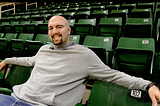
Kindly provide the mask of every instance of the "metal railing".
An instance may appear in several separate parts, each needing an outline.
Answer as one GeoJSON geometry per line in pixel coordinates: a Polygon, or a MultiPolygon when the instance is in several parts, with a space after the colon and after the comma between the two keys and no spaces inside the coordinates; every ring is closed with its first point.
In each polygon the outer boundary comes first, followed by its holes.
{"type": "Polygon", "coordinates": [[[4,3],[0,3],[0,18],[1,20],[2,13],[13,10],[15,15],[15,3],[8,3],[2,2],[4,3]],[[2,7],[4,6],[8,6],[9,5],[13,5],[14,7],[13,8],[2,11],[2,7]]]}
{"type": "Polygon", "coordinates": [[[26,1],[26,9],[27,11],[27,7],[31,5],[34,5],[35,3],[37,9],[37,2],[32,3],[28,4],[26,1]]]}

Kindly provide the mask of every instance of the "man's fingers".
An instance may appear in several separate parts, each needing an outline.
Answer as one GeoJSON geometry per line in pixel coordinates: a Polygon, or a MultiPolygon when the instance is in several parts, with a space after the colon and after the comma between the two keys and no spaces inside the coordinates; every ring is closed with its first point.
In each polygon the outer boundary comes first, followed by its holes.
{"type": "Polygon", "coordinates": [[[152,97],[151,98],[153,106],[157,106],[157,101],[155,97],[154,96],[152,97]]]}

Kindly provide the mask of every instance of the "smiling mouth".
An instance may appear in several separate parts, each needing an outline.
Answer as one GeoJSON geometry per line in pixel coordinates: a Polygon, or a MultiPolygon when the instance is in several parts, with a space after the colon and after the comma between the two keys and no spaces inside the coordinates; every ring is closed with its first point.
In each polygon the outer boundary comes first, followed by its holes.
{"type": "Polygon", "coordinates": [[[57,39],[63,36],[59,34],[60,35],[56,35],[52,36],[52,38],[57,39]]]}

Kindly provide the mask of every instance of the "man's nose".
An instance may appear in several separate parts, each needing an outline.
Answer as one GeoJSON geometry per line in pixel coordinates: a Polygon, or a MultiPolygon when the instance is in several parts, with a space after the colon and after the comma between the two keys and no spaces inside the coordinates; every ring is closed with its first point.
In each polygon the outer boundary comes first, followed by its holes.
{"type": "Polygon", "coordinates": [[[58,29],[56,28],[54,28],[52,33],[55,33],[53,34],[58,33],[59,33],[58,29]]]}

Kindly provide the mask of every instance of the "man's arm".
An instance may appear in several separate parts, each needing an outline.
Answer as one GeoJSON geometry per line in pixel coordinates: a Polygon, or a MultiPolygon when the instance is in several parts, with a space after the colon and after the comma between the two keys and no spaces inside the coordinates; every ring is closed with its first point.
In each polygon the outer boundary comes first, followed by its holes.
{"type": "MultiPolygon", "coordinates": [[[[119,71],[112,69],[111,69],[102,62],[98,57],[98,56],[91,51],[88,56],[87,61],[88,59],[88,72],[89,76],[96,78],[98,78],[100,80],[106,81],[108,82],[115,83],[122,86],[126,87],[130,89],[137,89],[145,91],[147,91],[146,88],[151,82],[143,79],[141,78],[133,77],[129,75],[119,71]]],[[[154,106],[157,106],[157,102],[156,99],[160,101],[160,92],[158,88],[155,85],[151,86],[148,90],[148,92],[154,106]]]]}
{"type": "Polygon", "coordinates": [[[34,66],[35,62],[35,60],[36,56],[32,56],[34,57],[18,57],[6,58],[5,60],[6,64],[11,64],[24,66],[31,67],[29,66],[34,66]]]}

